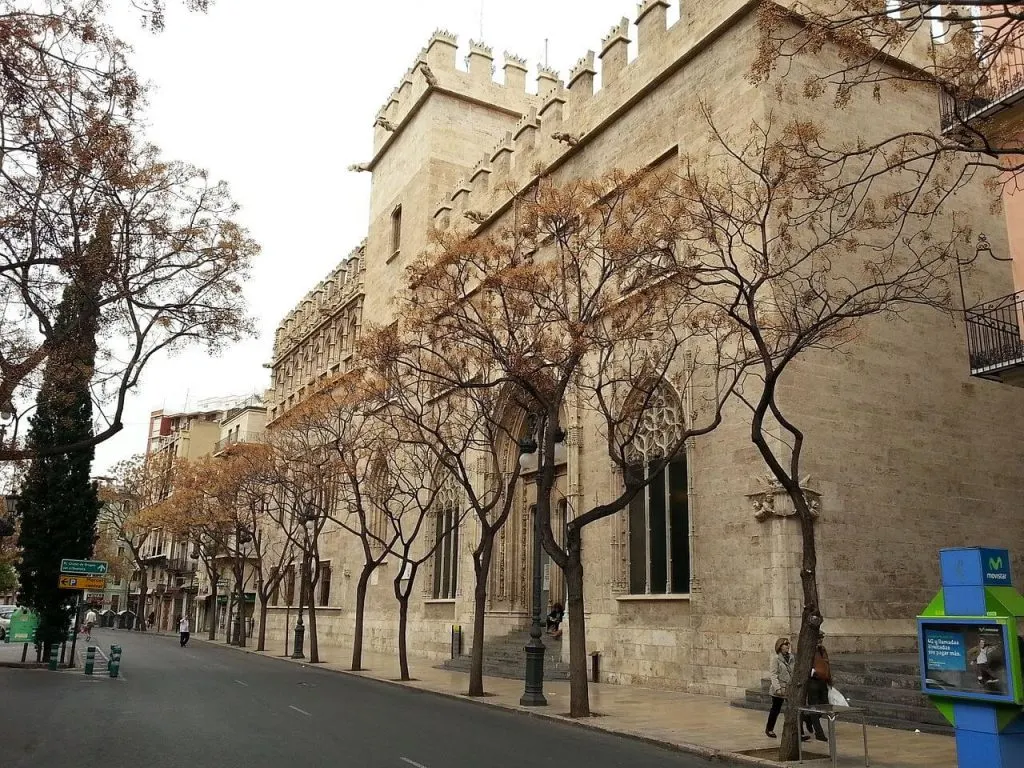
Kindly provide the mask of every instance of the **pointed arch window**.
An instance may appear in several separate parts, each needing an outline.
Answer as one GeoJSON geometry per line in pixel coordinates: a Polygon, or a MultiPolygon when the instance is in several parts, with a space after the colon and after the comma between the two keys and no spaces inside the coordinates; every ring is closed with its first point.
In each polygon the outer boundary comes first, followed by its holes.
{"type": "Polygon", "coordinates": [[[432,599],[455,599],[458,585],[459,565],[459,545],[460,495],[453,482],[448,482],[441,491],[435,503],[437,508],[434,519],[434,532],[433,577],[431,595],[432,599]]]}
{"type": "Polygon", "coordinates": [[[640,428],[631,445],[631,463],[627,471],[639,480],[650,480],[649,484],[631,500],[628,510],[629,588],[630,594],[688,594],[690,590],[691,567],[690,556],[690,519],[688,499],[688,468],[685,452],[663,467],[662,463],[668,450],[677,443],[685,425],[681,400],[670,387],[661,384],[655,392],[641,418],[640,428]]]}

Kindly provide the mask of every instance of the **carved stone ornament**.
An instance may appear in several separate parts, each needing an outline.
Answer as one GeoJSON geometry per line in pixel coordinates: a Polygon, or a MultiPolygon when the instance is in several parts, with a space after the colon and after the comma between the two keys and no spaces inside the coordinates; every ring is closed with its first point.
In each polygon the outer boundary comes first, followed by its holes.
{"type": "MultiPolygon", "coordinates": [[[[793,503],[782,484],[773,475],[766,475],[756,479],[755,483],[758,490],[745,495],[750,501],[756,521],[762,522],[772,517],[786,518],[796,516],[797,512],[793,503]]],[[[820,512],[820,492],[810,487],[810,476],[800,481],[813,519],[818,519],[820,512]]]]}

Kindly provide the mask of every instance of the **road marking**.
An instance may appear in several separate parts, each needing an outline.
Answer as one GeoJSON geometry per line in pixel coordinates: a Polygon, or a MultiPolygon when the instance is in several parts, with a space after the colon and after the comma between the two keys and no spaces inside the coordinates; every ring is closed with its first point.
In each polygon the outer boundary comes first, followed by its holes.
{"type": "Polygon", "coordinates": [[[289,705],[290,708],[300,713],[311,717],[311,714],[308,712],[292,705],[289,705]]]}
{"type": "Polygon", "coordinates": [[[426,766],[414,761],[409,759],[405,757],[400,757],[400,760],[416,768],[426,768],[426,766]]]}
{"type": "Polygon", "coordinates": [[[234,680],[236,683],[244,687],[248,687],[248,684],[240,680],[234,680]]]}

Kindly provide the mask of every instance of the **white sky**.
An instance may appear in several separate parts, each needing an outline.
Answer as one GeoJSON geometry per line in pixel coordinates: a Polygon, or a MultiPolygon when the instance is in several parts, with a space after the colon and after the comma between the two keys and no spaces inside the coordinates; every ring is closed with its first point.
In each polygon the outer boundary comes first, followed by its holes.
{"type": "Polygon", "coordinates": [[[123,431],[97,448],[94,473],[103,474],[118,460],[144,450],[149,411],[195,404],[205,398],[263,392],[269,380],[264,364],[270,359],[274,327],[296,302],[366,235],[370,175],[347,172],[348,165],[370,159],[373,118],[436,27],[444,28],[460,36],[460,66],[470,38],[479,39],[483,7],[483,39],[494,48],[499,75],[503,50],[527,57],[533,66],[543,58],[547,37],[549,64],[565,75],[588,48],[599,52],[600,41],[622,16],[635,18],[636,0],[362,0],[218,0],[207,16],[187,13],[171,0],[166,31],[155,36],[139,28],[138,16],[126,10],[110,17],[119,34],[135,46],[134,66],[152,86],[148,137],[169,156],[209,169],[212,179],[226,179],[242,209],[239,220],[263,246],[246,293],[259,324],[259,338],[235,346],[216,359],[198,350],[150,362],[140,387],[127,401],[123,431]]]}

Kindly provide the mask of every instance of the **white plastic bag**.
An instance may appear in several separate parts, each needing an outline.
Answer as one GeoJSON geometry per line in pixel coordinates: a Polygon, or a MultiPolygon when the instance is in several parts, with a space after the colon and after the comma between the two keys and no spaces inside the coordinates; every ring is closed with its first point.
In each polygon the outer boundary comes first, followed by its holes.
{"type": "Polygon", "coordinates": [[[843,694],[835,687],[830,687],[828,693],[828,703],[833,706],[840,707],[849,707],[849,703],[843,694]]]}

